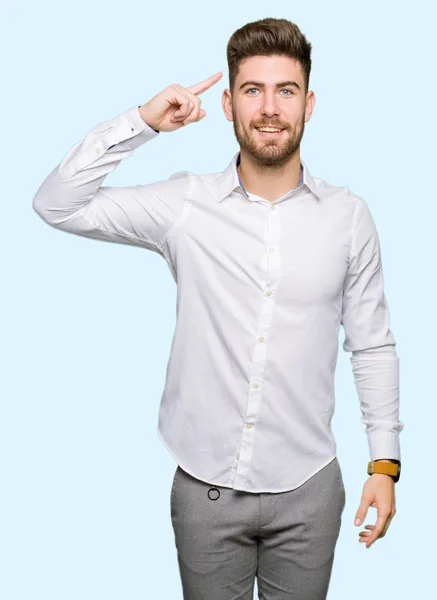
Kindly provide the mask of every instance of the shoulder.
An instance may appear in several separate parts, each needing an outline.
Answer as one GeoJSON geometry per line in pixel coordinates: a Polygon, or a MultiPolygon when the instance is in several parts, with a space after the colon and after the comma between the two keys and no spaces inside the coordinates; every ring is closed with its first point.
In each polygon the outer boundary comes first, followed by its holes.
{"type": "Polygon", "coordinates": [[[363,198],[350,189],[350,187],[343,185],[336,185],[326,180],[319,177],[312,177],[316,183],[318,193],[324,198],[330,201],[354,207],[359,203],[364,202],[363,198]]]}

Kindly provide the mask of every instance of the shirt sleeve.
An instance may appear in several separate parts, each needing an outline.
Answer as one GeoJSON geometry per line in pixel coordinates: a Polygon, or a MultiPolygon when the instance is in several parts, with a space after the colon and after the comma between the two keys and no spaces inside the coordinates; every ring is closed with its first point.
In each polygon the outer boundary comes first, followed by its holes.
{"type": "Polygon", "coordinates": [[[122,160],[132,155],[135,149],[158,136],[159,132],[151,128],[141,117],[137,105],[112,119],[98,124],[80,141],[73,145],[61,161],[43,181],[33,199],[33,207],[43,220],[54,227],[74,234],[107,241],[138,246],[162,253],[162,241],[182,213],[186,197],[192,182],[188,172],[175,173],[168,179],[151,183],[126,187],[102,186],[103,181],[109,173],[115,170],[122,160]]]}
{"type": "Polygon", "coordinates": [[[360,403],[362,416],[361,421],[365,424],[371,460],[387,458],[400,460],[400,450],[399,435],[405,426],[399,419],[399,359],[395,349],[396,341],[390,327],[389,306],[385,295],[380,243],[376,227],[367,203],[362,198],[356,197],[356,203],[353,217],[350,258],[343,290],[342,315],[341,321],[345,334],[343,349],[348,352],[352,352],[351,360],[355,384],[360,403]]]}

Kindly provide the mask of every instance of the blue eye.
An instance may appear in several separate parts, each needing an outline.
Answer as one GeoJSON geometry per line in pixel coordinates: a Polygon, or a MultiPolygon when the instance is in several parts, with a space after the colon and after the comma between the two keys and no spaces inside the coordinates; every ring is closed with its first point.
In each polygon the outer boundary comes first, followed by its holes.
{"type": "MultiPolygon", "coordinates": [[[[294,93],[290,90],[288,89],[284,89],[280,91],[286,91],[290,93],[286,95],[291,95],[294,93]]],[[[246,91],[249,92],[253,90],[255,90],[258,88],[250,88],[246,91]]],[[[253,94],[248,94],[251,95],[253,94]]]]}

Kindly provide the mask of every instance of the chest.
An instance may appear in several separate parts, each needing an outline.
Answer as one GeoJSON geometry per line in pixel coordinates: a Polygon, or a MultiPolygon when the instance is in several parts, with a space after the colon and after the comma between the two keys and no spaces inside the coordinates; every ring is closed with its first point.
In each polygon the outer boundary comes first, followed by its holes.
{"type": "Polygon", "coordinates": [[[216,203],[194,202],[190,210],[190,214],[172,242],[171,250],[179,281],[181,276],[192,285],[227,288],[231,293],[242,297],[267,286],[277,283],[281,286],[282,294],[286,301],[312,303],[326,300],[338,296],[341,292],[348,265],[351,236],[351,212],[329,204],[322,205],[314,198],[305,197],[299,200],[274,204],[256,203],[241,199],[234,201],[231,196],[228,202],[216,203]]]}

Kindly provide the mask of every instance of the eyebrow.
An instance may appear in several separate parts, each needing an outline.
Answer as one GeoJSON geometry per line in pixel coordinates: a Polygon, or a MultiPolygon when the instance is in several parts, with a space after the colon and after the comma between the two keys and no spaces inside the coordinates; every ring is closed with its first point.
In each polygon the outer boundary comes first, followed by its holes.
{"type": "MultiPolygon", "coordinates": [[[[293,86],[300,90],[300,87],[297,82],[293,81],[289,80],[291,81],[286,81],[275,84],[277,88],[287,86],[293,86]]],[[[252,85],[258,87],[264,88],[265,84],[261,82],[252,81],[251,79],[251,81],[247,81],[240,85],[239,90],[248,85],[252,85]]]]}

